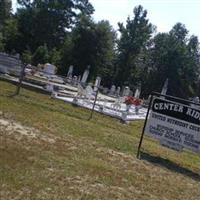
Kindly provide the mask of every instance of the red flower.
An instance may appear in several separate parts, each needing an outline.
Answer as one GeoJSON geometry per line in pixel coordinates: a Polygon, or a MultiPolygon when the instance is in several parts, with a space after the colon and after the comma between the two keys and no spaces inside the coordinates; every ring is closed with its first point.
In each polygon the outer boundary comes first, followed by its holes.
{"type": "Polygon", "coordinates": [[[137,106],[141,105],[142,101],[141,99],[130,96],[127,96],[125,100],[125,104],[129,105],[132,104],[136,106],[137,106]]]}

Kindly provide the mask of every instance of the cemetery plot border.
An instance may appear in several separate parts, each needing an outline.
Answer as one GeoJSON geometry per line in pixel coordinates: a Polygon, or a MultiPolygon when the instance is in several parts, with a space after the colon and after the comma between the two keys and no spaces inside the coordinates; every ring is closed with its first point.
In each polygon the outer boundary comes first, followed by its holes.
{"type": "Polygon", "coordinates": [[[183,99],[171,96],[161,94],[153,92],[151,95],[150,102],[147,113],[139,144],[138,148],[137,157],[138,159],[140,156],[140,150],[142,145],[143,137],[144,139],[144,134],[159,140],[161,145],[172,149],[177,151],[181,151],[184,147],[185,148],[197,153],[200,153],[200,104],[183,99]]]}

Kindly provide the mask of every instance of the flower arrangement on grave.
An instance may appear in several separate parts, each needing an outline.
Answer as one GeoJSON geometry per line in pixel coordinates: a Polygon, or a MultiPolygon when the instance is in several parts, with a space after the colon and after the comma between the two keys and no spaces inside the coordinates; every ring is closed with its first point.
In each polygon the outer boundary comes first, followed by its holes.
{"type": "Polygon", "coordinates": [[[127,96],[125,99],[125,104],[128,105],[133,105],[138,106],[142,104],[142,99],[136,98],[132,96],[127,96]]]}

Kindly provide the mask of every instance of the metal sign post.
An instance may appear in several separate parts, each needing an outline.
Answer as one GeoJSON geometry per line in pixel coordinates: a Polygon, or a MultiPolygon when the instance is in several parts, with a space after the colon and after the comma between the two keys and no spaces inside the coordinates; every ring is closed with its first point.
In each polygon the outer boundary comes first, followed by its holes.
{"type": "Polygon", "coordinates": [[[23,79],[24,78],[26,65],[24,64],[23,64],[19,79],[19,82],[17,86],[16,91],[12,96],[15,96],[19,94],[23,79]]]}
{"type": "Polygon", "coordinates": [[[148,117],[150,109],[151,109],[152,99],[153,99],[153,95],[151,95],[149,104],[146,116],[143,128],[140,140],[137,153],[137,157],[139,160],[140,156],[140,150],[142,145],[144,134],[145,129],[148,117]]]}
{"type": "Polygon", "coordinates": [[[90,116],[88,120],[92,119],[94,110],[96,103],[99,90],[98,86],[97,88],[96,86],[96,92],[94,101],[92,109],[90,116]]]}

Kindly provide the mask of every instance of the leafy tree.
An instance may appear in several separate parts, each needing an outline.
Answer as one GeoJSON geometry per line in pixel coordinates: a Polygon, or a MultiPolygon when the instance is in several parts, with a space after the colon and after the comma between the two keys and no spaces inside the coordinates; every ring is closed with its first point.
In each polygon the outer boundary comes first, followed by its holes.
{"type": "Polygon", "coordinates": [[[4,49],[3,36],[1,32],[0,31],[0,51],[4,51],[4,49]]]}
{"type": "Polygon", "coordinates": [[[3,30],[2,28],[3,39],[5,46],[5,51],[10,53],[14,51],[17,52],[19,52],[20,46],[18,39],[19,37],[18,27],[17,20],[13,18],[11,18],[6,20],[5,19],[3,30]]]}
{"type": "MultiPolygon", "coordinates": [[[[75,72],[78,76],[78,74],[82,74],[89,64],[90,66],[90,77],[94,79],[97,75],[101,76],[105,84],[110,84],[113,75],[113,71],[114,50],[116,34],[110,25],[108,21],[101,21],[96,24],[90,17],[84,15],[80,15],[80,17],[72,31],[71,36],[68,36],[67,40],[66,40],[63,52],[63,59],[67,62],[63,63],[63,67],[68,66],[72,64],[75,66],[75,72]]],[[[65,73],[68,71],[63,69],[65,73]]]]}
{"type": "Polygon", "coordinates": [[[94,75],[95,76],[99,75],[102,79],[102,83],[107,86],[112,84],[114,81],[114,63],[116,56],[116,50],[115,46],[116,42],[116,37],[117,39],[116,33],[111,26],[108,21],[101,21],[97,23],[95,31],[96,35],[96,63],[95,62],[96,67],[94,75]]]}
{"type": "Polygon", "coordinates": [[[148,82],[152,81],[151,82],[151,87],[148,87],[149,92],[153,90],[160,92],[166,78],[169,78],[168,94],[182,97],[186,98],[193,95],[197,94],[197,87],[200,67],[199,56],[199,43],[197,37],[193,36],[188,39],[188,31],[183,24],[177,23],[172,29],[169,33],[160,33],[154,37],[151,48],[149,50],[148,65],[149,73],[148,82]]]}
{"type": "Polygon", "coordinates": [[[60,51],[55,48],[49,53],[49,62],[54,65],[59,66],[61,61],[61,55],[60,51]]]}
{"type": "Polygon", "coordinates": [[[64,44],[60,51],[61,60],[61,64],[59,65],[58,66],[58,74],[67,75],[68,69],[69,66],[73,63],[72,52],[74,48],[72,40],[72,36],[71,34],[67,34],[67,36],[65,38],[64,44]]]}
{"type": "Polygon", "coordinates": [[[7,20],[11,15],[11,9],[12,5],[11,0],[0,0],[0,31],[6,19],[7,20]]]}
{"type": "Polygon", "coordinates": [[[119,23],[119,30],[121,34],[120,41],[119,39],[118,46],[118,64],[116,74],[116,80],[120,85],[127,84],[131,86],[132,88],[141,81],[137,74],[137,69],[136,62],[137,56],[146,48],[148,40],[150,39],[155,28],[149,21],[147,18],[147,11],[143,9],[144,8],[140,5],[136,7],[135,7],[133,12],[134,14],[133,20],[128,17],[125,27],[124,25],[119,23]]]}
{"type": "Polygon", "coordinates": [[[5,26],[6,20],[7,22],[9,18],[10,20],[11,14],[11,7],[12,5],[11,0],[0,0],[0,51],[4,51],[5,48],[4,48],[6,44],[5,37],[4,39],[5,33],[4,35],[3,30],[5,26]]]}
{"type": "Polygon", "coordinates": [[[22,62],[27,64],[31,64],[32,62],[32,55],[30,51],[31,50],[25,50],[22,54],[21,59],[22,57],[22,62]]]}
{"type": "Polygon", "coordinates": [[[93,8],[91,4],[86,0],[58,0],[60,1],[52,0],[45,0],[47,1],[40,0],[36,0],[32,1],[28,0],[19,0],[20,5],[22,5],[22,8],[18,9],[17,14],[18,21],[19,25],[19,30],[21,34],[21,44],[23,44],[23,49],[26,49],[28,46],[33,52],[38,48],[36,47],[46,44],[49,49],[52,49],[56,47],[60,47],[64,40],[66,33],[67,28],[71,28],[75,21],[78,12],[84,13],[87,15],[93,14],[93,8]]]}
{"type": "MultiPolygon", "coordinates": [[[[97,45],[96,41],[95,28],[95,24],[90,17],[84,15],[80,15],[75,27],[72,31],[72,41],[73,45],[72,54],[72,61],[74,66],[78,66],[75,69],[75,73],[78,74],[83,74],[84,71],[87,67],[89,64],[91,67],[89,72],[94,71],[95,64],[96,46],[97,45]]],[[[90,75],[91,77],[91,72],[90,75]]]]}
{"type": "Polygon", "coordinates": [[[39,63],[44,64],[48,62],[49,60],[49,54],[48,49],[46,45],[42,46],[39,46],[33,55],[33,60],[32,60],[34,65],[38,65],[39,63]]]}

